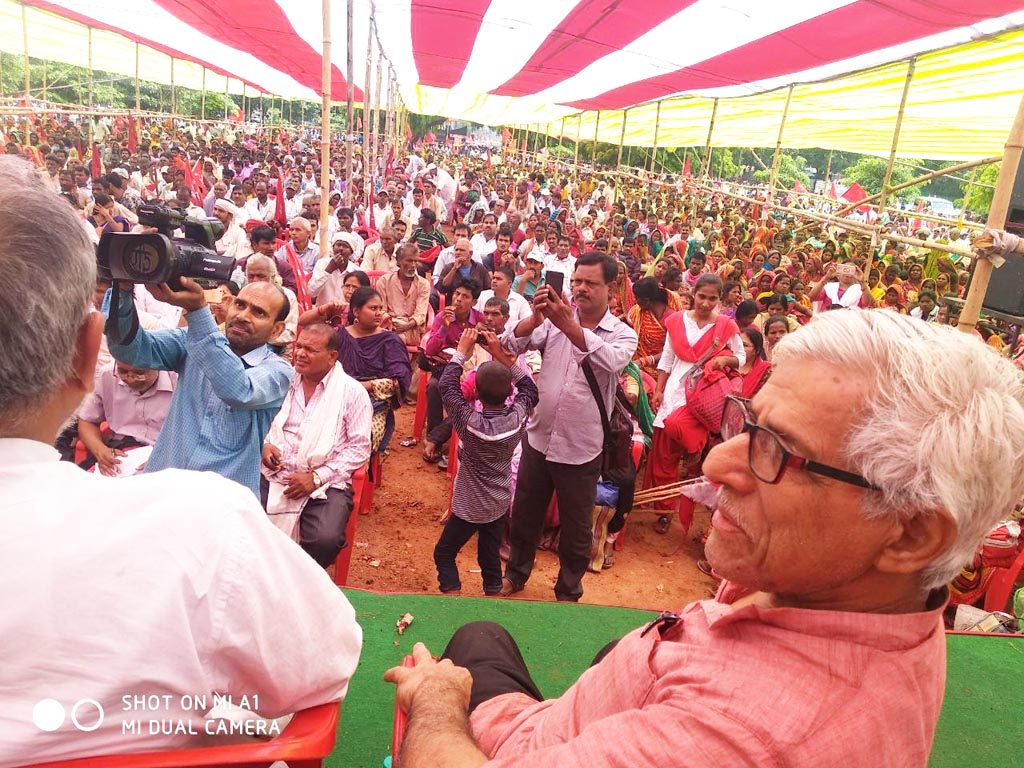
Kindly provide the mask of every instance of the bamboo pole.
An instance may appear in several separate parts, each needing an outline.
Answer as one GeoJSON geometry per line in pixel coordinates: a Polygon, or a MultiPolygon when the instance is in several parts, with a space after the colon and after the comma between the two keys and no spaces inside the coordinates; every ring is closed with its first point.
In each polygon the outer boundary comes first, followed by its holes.
{"type": "Polygon", "coordinates": [[[28,44],[27,17],[27,6],[22,2],[21,9],[23,40],[24,66],[24,82],[26,99],[31,99],[31,77],[30,62],[28,44]]]}
{"type": "Polygon", "coordinates": [[[627,117],[629,109],[623,110],[622,121],[622,125],[620,133],[620,141],[616,165],[616,171],[621,167],[623,151],[624,139],[626,128],[627,117]]]}
{"type": "Polygon", "coordinates": [[[877,206],[880,217],[885,210],[887,199],[891,193],[890,188],[891,178],[897,152],[900,133],[910,86],[916,69],[916,57],[911,57],[908,63],[908,67],[895,124],[892,143],[881,192],[878,198],[877,206]]]}
{"type": "Polygon", "coordinates": [[[202,80],[201,103],[201,119],[205,119],[206,91],[206,68],[207,67],[203,66],[202,71],[202,80]]]}
{"type": "Polygon", "coordinates": [[[229,79],[226,75],[225,78],[224,107],[224,120],[227,121],[228,117],[228,111],[229,89],[229,79]]]}
{"type": "Polygon", "coordinates": [[[660,99],[656,105],[656,117],[654,131],[652,155],[651,156],[650,171],[655,172],[655,160],[657,152],[660,123],[660,114],[662,102],[660,99]]]}
{"type": "Polygon", "coordinates": [[[774,200],[778,181],[778,174],[781,157],[781,148],[783,137],[784,128],[786,122],[794,88],[792,83],[788,89],[784,108],[780,122],[770,175],[769,188],[769,193],[770,199],[774,200]]]}
{"type": "Polygon", "coordinates": [[[134,48],[135,48],[135,104],[137,112],[141,111],[141,99],[139,73],[139,45],[136,41],[134,48]]]}
{"type": "Polygon", "coordinates": [[[578,113],[577,118],[577,126],[575,138],[575,146],[574,165],[577,166],[573,173],[578,173],[579,157],[579,146],[581,131],[581,125],[582,113],[578,113]]]}
{"type": "Polygon", "coordinates": [[[977,167],[973,169],[967,184],[959,217],[958,218],[958,226],[963,227],[967,210],[967,204],[979,169],[977,167]]]}
{"type": "Polygon", "coordinates": [[[380,102],[382,83],[383,64],[384,62],[383,53],[380,48],[378,39],[378,58],[374,96],[372,145],[371,156],[372,160],[371,169],[372,176],[371,183],[375,183],[375,179],[380,164],[380,160],[379,156],[381,147],[379,130],[380,108],[380,102]]]}
{"type": "Polygon", "coordinates": [[[830,148],[827,158],[825,173],[825,181],[826,185],[829,184],[830,178],[830,172],[832,160],[833,152],[830,148]]]}
{"type": "MultiPolygon", "coordinates": [[[[88,96],[88,106],[93,108],[94,89],[93,56],[92,57],[93,45],[92,28],[87,26],[88,42],[88,51],[87,49],[89,77],[88,83],[89,87],[88,96]]],[[[173,58],[172,60],[172,78],[173,76],[173,58]]]]}
{"type": "Polygon", "coordinates": [[[331,0],[322,0],[322,29],[323,33],[322,54],[321,103],[321,174],[320,183],[322,191],[319,227],[319,243],[320,257],[324,258],[330,255],[328,239],[328,224],[329,206],[327,198],[330,179],[330,148],[331,128],[330,124],[331,80],[332,75],[331,66],[330,8],[331,0]]]}
{"type": "Polygon", "coordinates": [[[597,150],[599,126],[601,113],[599,109],[596,114],[595,125],[595,131],[592,152],[592,161],[591,166],[595,172],[597,168],[597,150]]]}
{"type": "MultiPolygon", "coordinates": [[[[354,16],[354,0],[347,0],[346,79],[346,107],[347,111],[346,124],[346,142],[345,165],[346,182],[344,199],[346,205],[351,205],[353,200],[353,141],[355,133],[354,118],[354,16]]],[[[323,193],[324,197],[321,202],[322,209],[326,207],[328,190],[325,186],[323,193]]]]}
{"type": "Polygon", "coordinates": [[[47,59],[42,59],[42,74],[43,78],[42,85],[42,98],[44,102],[48,102],[48,82],[47,59]]]}
{"type": "Polygon", "coordinates": [[[175,61],[174,57],[172,55],[170,65],[171,96],[171,115],[177,114],[176,89],[174,77],[175,61]]]}
{"type": "Polygon", "coordinates": [[[710,175],[711,165],[711,144],[713,131],[717,114],[718,98],[713,99],[713,106],[705,147],[704,157],[702,161],[703,168],[701,174],[701,178],[706,178],[710,175]]]}
{"type": "MultiPolygon", "coordinates": [[[[1002,161],[1002,156],[996,156],[966,162],[933,171],[900,184],[893,186],[889,189],[890,194],[912,186],[922,184],[942,176],[983,165],[986,165],[1002,161]]],[[[840,216],[857,207],[872,203],[882,194],[876,193],[862,200],[847,204],[833,213],[833,215],[840,216]]],[[[927,218],[923,215],[918,218],[927,218]]]]}
{"type": "MultiPolygon", "coordinates": [[[[1005,147],[987,222],[988,228],[1002,230],[1005,226],[1012,192],[1024,148],[1024,97],[1022,97],[1009,135],[1005,147]]],[[[975,259],[970,285],[959,320],[958,329],[967,333],[973,332],[977,324],[993,270],[993,263],[988,259],[975,259]]]]}
{"type": "Polygon", "coordinates": [[[369,151],[371,130],[370,119],[370,112],[368,108],[372,101],[372,84],[371,86],[373,43],[373,22],[372,17],[368,20],[368,30],[364,88],[362,104],[363,138],[362,146],[364,202],[367,212],[372,204],[372,182],[369,163],[370,159],[369,151]]]}

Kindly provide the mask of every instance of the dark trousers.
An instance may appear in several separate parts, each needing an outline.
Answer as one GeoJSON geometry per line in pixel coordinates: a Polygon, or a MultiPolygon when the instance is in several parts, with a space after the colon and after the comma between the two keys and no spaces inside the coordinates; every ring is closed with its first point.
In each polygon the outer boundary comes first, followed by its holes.
{"type": "MultiPolygon", "coordinates": [[[[344,489],[328,488],[325,499],[309,499],[301,512],[299,520],[299,544],[319,565],[325,568],[335,561],[339,553],[348,543],[345,538],[345,532],[353,506],[353,490],[349,487],[344,489]]],[[[260,478],[261,504],[266,508],[269,489],[269,484],[266,478],[260,478]]]]}
{"type": "Polygon", "coordinates": [[[443,404],[439,388],[440,378],[443,372],[444,366],[436,366],[432,369],[427,388],[427,409],[426,428],[428,436],[436,430],[445,419],[443,404]]]}
{"type": "Polygon", "coordinates": [[[451,515],[446,522],[443,530],[434,550],[434,561],[438,571],[439,587],[442,593],[461,589],[461,583],[456,561],[458,553],[474,534],[478,533],[477,548],[477,561],[481,569],[484,592],[489,595],[497,594],[500,590],[502,582],[502,572],[499,552],[508,515],[507,514],[489,523],[472,523],[451,515]]]}
{"type": "Polygon", "coordinates": [[[531,447],[524,437],[509,532],[511,549],[505,575],[517,588],[525,585],[531,574],[548,507],[553,493],[557,493],[560,527],[558,551],[560,566],[555,588],[556,599],[577,601],[583,592],[581,581],[589,562],[592,539],[593,511],[602,459],[600,455],[585,464],[573,465],[548,461],[545,455],[531,447]]]}
{"type": "MultiPolygon", "coordinates": [[[[473,711],[479,704],[506,693],[523,693],[539,701],[544,698],[531,676],[515,640],[502,626],[494,622],[480,621],[464,625],[455,632],[441,657],[449,659],[456,665],[469,669],[472,675],[472,685],[469,712],[473,711]]],[[[614,647],[619,640],[614,640],[598,652],[590,666],[597,665],[614,647]]]]}

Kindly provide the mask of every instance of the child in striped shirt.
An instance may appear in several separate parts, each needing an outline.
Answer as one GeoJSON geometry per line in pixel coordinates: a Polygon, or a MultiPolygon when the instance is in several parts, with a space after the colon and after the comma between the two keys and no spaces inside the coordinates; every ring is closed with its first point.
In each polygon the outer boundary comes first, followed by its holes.
{"type": "Polygon", "coordinates": [[[488,330],[469,328],[462,333],[456,352],[444,370],[439,385],[442,400],[460,441],[459,462],[453,490],[451,512],[433,552],[441,593],[461,593],[461,583],[456,563],[457,554],[474,534],[478,533],[477,554],[485,595],[497,595],[501,588],[502,572],[499,551],[511,502],[511,461],[514,450],[520,442],[528,419],[539,398],[537,387],[525,371],[517,365],[515,356],[502,348],[496,336],[488,330]],[[475,387],[483,410],[477,411],[463,395],[460,382],[464,362],[479,341],[493,359],[480,365],[476,372],[475,387]],[[516,393],[511,405],[506,404],[514,385],[516,393]]]}

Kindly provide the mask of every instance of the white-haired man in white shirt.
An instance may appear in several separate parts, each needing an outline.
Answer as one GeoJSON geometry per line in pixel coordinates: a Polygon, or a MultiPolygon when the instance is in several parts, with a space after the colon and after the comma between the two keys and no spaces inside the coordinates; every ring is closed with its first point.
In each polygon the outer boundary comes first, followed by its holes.
{"type": "Polygon", "coordinates": [[[0,316],[33,317],[33,324],[0,324],[0,498],[0,594],[6,596],[0,631],[5,638],[3,666],[0,670],[0,766],[186,747],[188,737],[132,731],[128,726],[141,713],[125,710],[122,697],[141,694],[160,702],[160,710],[145,715],[204,734],[206,712],[184,708],[182,698],[221,695],[255,702],[258,715],[271,718],[344,698],[358,661],[362,635],[351,606],[320,567],[270,523],[251,491],[217,474],[171,469],[121,480],[90,473],[60,459],[52,445],[58,431],[92,387],[104,316],[93,310],[95,255],[72,210],[43,185],[33,168],[18,157],[0,159],[0,209],[23,211],[23,218],[7,222],[0,248],[0,270],[12,283],[0,296],[0,316]],[[44,259],[49,267],[43,273],[30,267],[44,259]],[[65,718],[72,710],[84,729],[65,718]],[[27,542],[45,543],[45,557],[38,548],[27,542]]]}

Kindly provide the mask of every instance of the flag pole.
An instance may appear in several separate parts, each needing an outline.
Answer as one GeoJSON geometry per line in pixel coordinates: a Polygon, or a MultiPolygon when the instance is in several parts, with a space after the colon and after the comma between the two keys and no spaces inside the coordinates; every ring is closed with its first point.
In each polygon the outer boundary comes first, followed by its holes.
{"type": "Polygon", "coordinates": [[[330,177],[330,147],[331,135],[330,116],[331,94],[331,76],[330,0],[322,0],[322,21],[323,27],[321,101],[321,175],[320,181],[322,193],[320,210],[319,237],[320,259],[330,255],[328,239],[328,221],[329,207],[328,200],[330,177]]]}
{"type": "MultiPolygon", "coordinates": [[[[354,0],[347,0],[347,15],[346,76],[347,80],[346,89],[347,108],[346,129],[346,161],[345,165],[346,181],[344,200],[350,206],[353,200],[353,141],[355,133],[354,126],[354,32],[353,28],[354,8],[354,0]]],[[[323,194],[328,195],[329,191],[325,189],[323,194]]],[[[326,200],[322,199],[322,209],[326,200]]]]}

